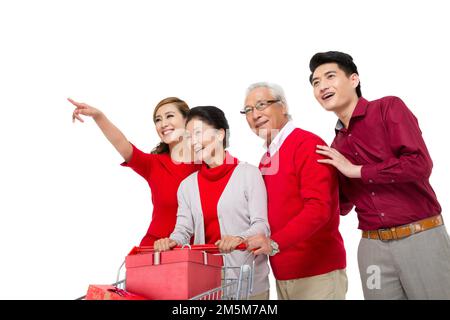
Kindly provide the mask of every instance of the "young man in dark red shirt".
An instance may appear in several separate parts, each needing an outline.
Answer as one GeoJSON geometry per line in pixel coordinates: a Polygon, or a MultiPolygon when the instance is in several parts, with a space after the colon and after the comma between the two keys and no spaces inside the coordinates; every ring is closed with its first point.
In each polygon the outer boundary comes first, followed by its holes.
{"type": "Polygon", "coordinates": [[[359,221],[359,227],[363,232],[358,251],[358,261],[365,299],[450,299],[450,241],[441,216],[441,208],[429,182],[432,166],[432,162],[424,141],[416,118],[401,99],[391,96],[372,101],[368,101],[362,97],[358,71],[351,56],[341,52],[332,51],[315,54],[310,61],[311,81],[315,97],[325,110],[334,112],[339,118],[335,129],[336,135],[331,147],[317,145],[317,153],[328,157],[317,161],[335,166],[339,171],[341,215],[346,215],[355,207],[359,221]]]}

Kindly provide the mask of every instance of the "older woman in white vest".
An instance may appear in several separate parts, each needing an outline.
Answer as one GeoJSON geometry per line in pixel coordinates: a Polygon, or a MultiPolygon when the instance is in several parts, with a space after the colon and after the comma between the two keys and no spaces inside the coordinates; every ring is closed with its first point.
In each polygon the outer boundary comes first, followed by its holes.
{"type": "Polygon", "coordinates": [[[249,258],[255,260],[255,267],[254,284],[250,299],[269,299],[268,260],[266,255],[260,255],[256,257],[249,257],[249,251],[233,251],[238,245],[242,243],[249,237],[259,234],[268,236],[270,232],[267,217],[267,195],[263,179],[258,168],[247,163],[240,162],[226,151],[229,132],[228,123],[222,110],[212,106],[191,108],[186,121],[186,127],[197,160],[202,162],[201,169],[183,180],[178,190],[178,209],[175,229],[169,237],[156,241],[154,245],[155,250],[162,251],[169,250],[177,245],[190,243],[193,236],[193,244],[216,244],[221,252],[230,253],[226,255],[227,264],[238,266],[248,262],[249,258]]]}

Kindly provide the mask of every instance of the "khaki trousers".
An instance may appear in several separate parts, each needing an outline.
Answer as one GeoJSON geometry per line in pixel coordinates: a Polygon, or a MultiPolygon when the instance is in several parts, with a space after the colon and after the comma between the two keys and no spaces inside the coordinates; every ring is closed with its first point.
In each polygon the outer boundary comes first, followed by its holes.
{"type": "Polygon", "coordinates": [[[250,300],[269,300],[269,291],[270,290],[266,291],[265,292],[250,296],[249,299],[250,300]]]}
{"type": "Polygon", "coordinates": [[[344,300],[347,290],[347,278],[345,269],[340,270],[335,270],[326,274],[290,280],[277,280],[276,282],[278,298],[280,300],[344,300]]]}

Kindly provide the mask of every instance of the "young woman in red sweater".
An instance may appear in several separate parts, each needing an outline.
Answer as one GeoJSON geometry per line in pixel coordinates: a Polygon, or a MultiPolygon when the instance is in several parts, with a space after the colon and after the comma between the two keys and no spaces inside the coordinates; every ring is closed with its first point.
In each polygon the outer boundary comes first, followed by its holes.
{"type": "Polygon", "coordinates": [[[182,99],[172,97],[161,100],[154,109],[153,118],[157,133],[161,139],[160,144],[154,148],[150,154],[145,153],[135,147],[115,125],[100,110],[85,103],[79,103],[69,98],[68,100],[76,107],[72,116],[73,121],[77,120],[84,122],[80,115],[92,117],[105,136],[126,161],[121,165],[131,168],[145,179],[150,186],[153,209],[151,222],[147,232],[141,241],[140,246],[153,245],[154,241],[160,238],[168,237],[173,230],[176,222],[177,202],[177,189],[182,180],[201,167],[192,163],[192,154],[190,146],[184,149],[185,143],[180,142],[185,130],[186,117],[189,110],[188,106],[182,99]]]}

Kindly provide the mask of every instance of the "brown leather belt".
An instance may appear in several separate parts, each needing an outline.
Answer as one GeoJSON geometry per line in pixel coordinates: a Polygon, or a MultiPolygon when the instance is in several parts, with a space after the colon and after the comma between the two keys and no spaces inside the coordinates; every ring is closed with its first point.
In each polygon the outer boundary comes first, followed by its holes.
{"type": "Polygon", "coordinates": [[[431,217],[417,221],[410,224],[394,227],[390,228],[367,231],[362,231],[362,237],[369,239],[375,239],[385,241],[396,240],[405,238],[417,233],[431,229],[441,225],[443,225],[443,220],[441,215],[431,217]]]}

